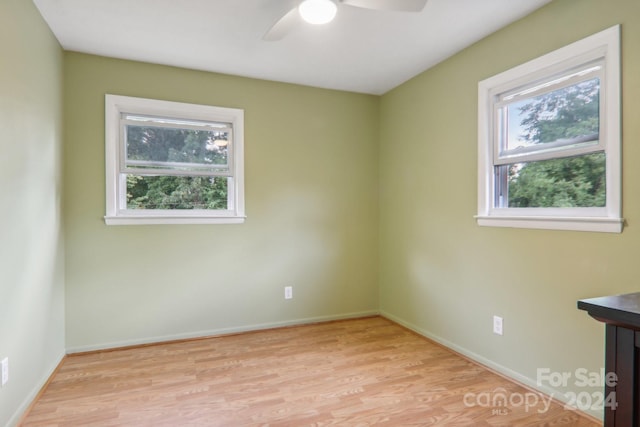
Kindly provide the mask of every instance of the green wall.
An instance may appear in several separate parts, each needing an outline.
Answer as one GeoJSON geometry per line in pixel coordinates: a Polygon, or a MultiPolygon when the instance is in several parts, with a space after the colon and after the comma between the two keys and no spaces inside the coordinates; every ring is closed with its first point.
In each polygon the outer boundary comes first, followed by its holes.
{"type": "Polygon", "coordinates": [[[0,426],[16,424],[22,413],[64,355],[64,314],[63,245],[61,223],[61,178],[60,155],[62,147],[62,50],[30,0],[2,0],[0,5],[0,191],[0,358],[9,357],[9,382],[0,389],[0,426]]]}
{"type": "MultiPolygon", "coordinates": [[[[640,232],[635,226],[640,217],[640,169],[633,165],[640,159],[640,132],[638,116],[640,102],[640,3],[636,0],[558,0],[485,39],[384,95],[381,100],[380,166],[380,312],[459,351],[531,385],[536,385],[538,367],[575,374],[577,367],[596,372],[603,366],[604,327],[575,306],[577,299],[638,291],[640,232]],[[622,24],[623,150],[623,214],[627,222],[623,234],[609,234],[479,227],[473,218],[477,207],[477,85],[479,81],[616,24],[622,24]],[[492,315],[504,317],[504,337],[492,334],[492,315]]],[[[559,399],[565,391],[590,391],[576,387],[572,379],[566,388],[553,389],[559,399]]]]}
{"type": "Polygon", "coordinates": [[[290,85],[66,52],[65,57],[65,147],[66,307],[67,348],[69,352],[145,342],[377,313],[378,183],[378,97],[290,85]],[[103,219],[105,211],[104,142],[104,97],[106,93],[245,109],[245,180],[246,222],[241,225],[105,226],[103,219]],[[284,286],[293,285],[293,300],[284,300],[284,286]]]}
{"type": "MultiPolygon", "coordinates": [[[[8,0],[0,3],[0,131],[3,154],[0,158],[1,207],[0,301],[11,301],[0,310],[0,357],[10,356],[11,380],[0,392],[0,425],[14,423],[64,353],[175,338],[220,333],[382,312],[387,316],[534,387],[538,368],[573,373],[578,367],[597,372],[603,364],[603,326],[574,307],[580,298],[636,291],[640,267],[635,258],[640,236],[634,225],[640,214],[639,171],[633,164],[640,156],[640,122],[634,117],[640,109],[640,7],[638,0],[557,0],[380,97],[324,90],[72,53],[63,54],[30,1],[8,0]],[[623,214],[627,221],[623,234],[608,234],[478,227],[475,222],[477,176],[477,82],[483,79],[615,24],[622,24],[623,92],[623,214]],[[104,225],[104,93],[244,108],[246,128],[246,223],[241,225],[108,226],[104,225]],[[490,333],[493,314],[504,316],[504,337],[490,333]],[[64,174],[61,185],[60,151],[64,124],[64,174]],[[287,284],[294,287],[294,299],[285,301],[282,291],[287,284]]],[[[570,384],[554,389],[541,387],[562,400],[562,391],[584,391],[570,384]]]]}

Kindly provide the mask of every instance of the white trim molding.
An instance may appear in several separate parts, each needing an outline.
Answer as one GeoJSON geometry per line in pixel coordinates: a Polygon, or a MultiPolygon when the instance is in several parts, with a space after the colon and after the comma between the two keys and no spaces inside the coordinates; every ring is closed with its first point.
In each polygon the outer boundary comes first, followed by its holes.
{"type": "Polygon", "coordinates": [[[621,193],[621,112],[620,87],[620,26],[617,25],[482,81],[478,85],[478,194],[476,219],[479,226],[488,226],[621,233],[623,228],[621,193]],[[542,92],[552,86],[580,80],[587,73],[595,74],[600,81],[599,110],[599,132],[586,138],[577,138],[542,147],[533,146],[523,150],[505,150],[498,147],[505,138],[505,119],[500,116],[500,108],[515,97],[527,98],[531,93],[542,92]],[[564,208],[530,207],[525,208],[506,206],[504,198],[495,196],[505,194],[498,190],[503,177],[496,178],[496,168],[505,163],[533,162],[551,158],[565,158],[587,153],[604,153],[606,192],[604,206],[564,208]]]}
{"type": "MultiPolygon", "coordinates": [[[[237,224],[245,222],[244,185],[244,110],[238,109],[114,95],[106,94],[105,99],[105,161],[106,183],[106,207],[105,224],[110,225],[175,224],[237,224]],[[124,160],[124,133],[121,122],[127,122],[123,115],[137,115],[167,119],[178,124],[173,126],[190,129],[195,126],[188,123],[181,125],[180,121],[190,121],[213,122],[224,124],[232,136],[229,142],[229,162],[226,172],[196,168],[191,175],[188,169],[176,170],[173,174],[188,176],[197,176],[204,175],[228,179],[227,209],[128,209],[126,205],[126,174],[128,170],[124,160]]],[[[163,175],[171,175],[172,171],[155,169],[149,170],[149,174],[163,175]]],[[[166,162],[169,167],[174,165],[166,162]]]]}

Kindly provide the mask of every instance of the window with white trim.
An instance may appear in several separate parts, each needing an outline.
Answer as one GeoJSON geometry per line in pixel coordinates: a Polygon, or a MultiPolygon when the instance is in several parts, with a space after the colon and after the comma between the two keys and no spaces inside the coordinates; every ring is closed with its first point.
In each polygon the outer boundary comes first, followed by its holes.
{"type": "Polygon", "coordinates": [[[478,213],[476,217],[479,225],[491,226],[613,232],[622,232],[621,201],[620,105],[619,26],[615,26],[524,64],[480,82],[478,98],[478,213]]]}
{"type": "Polygon", "coordinates": [[[105,222],[109,225],[152,224],[191,224],[240,223],[244,221],[243,146],[244,110],[113,95],[105,95],[106,210],[105,222]]]}

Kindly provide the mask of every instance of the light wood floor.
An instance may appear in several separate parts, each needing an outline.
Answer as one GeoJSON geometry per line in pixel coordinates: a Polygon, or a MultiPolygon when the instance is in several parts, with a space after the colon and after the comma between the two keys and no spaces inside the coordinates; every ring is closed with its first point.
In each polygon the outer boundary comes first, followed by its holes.
{"type": "Polygon", "coordinates": [[[22,424],[28,426],[339,426],[595,426],[600,425],[554,402],[544,414],[542,400],[537,406],[526,409],[524,405],[496,406],[487,405],[482,398],[503,393],[509,396],[531,392],[381,317],[373,317],[241,334],[237,335],[88,354],[67,357],[22,424]]]}

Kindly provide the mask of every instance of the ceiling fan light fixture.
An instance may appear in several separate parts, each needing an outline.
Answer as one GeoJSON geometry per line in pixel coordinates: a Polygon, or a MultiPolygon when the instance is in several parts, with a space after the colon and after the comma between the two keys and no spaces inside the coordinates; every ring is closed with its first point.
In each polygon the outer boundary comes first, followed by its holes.
{"type": "Polygon", "coordinates": [[[298,6],[299,13],[303,20],[311,24],[318,25],[325,24],[333,20],[337,11],[337,5],[331,0],[305,0],[298,6]]]}

